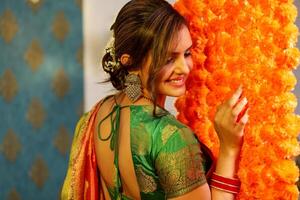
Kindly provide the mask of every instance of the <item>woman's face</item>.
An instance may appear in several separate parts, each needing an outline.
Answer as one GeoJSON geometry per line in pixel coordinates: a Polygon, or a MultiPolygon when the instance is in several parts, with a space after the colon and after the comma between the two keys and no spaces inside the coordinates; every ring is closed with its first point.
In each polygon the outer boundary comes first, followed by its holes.
{"type": "MultiPolygon", "coordinates": [[[[170,49],[168,53],[167,63],[162,67],[160,72],[159,72],[156,84],[157,92],[158,92],[157,96],[160,97],[169,96],[178,97],[184,94],[186,90],[185,82],[189,73],[193,66],[193,63],[190,50],[192,46],[192,41],[189,30],[186,26],[182,26],[178,33],[178,37],[174,38],[170,45],[170,49]]],[[[140,74],[142,85],[146,85],[148,77],[149,73],[149,67],[151,63],[151,56],[148,57],[142,69],[140,74]]]]}
{"type": "Polygon", "coordinates": [[[161,71],[158,77],[157,87],[159,95],[168,96],[178,97],[185,94],[186,88],[185,83],[189,73],[193,66],[193,63],[190,50],[192,46],[192,41],[189,30],[185,25],[178,31],[178,37],[171,41],[170,51],[169,51],[166,65],[162,67],[161,71]]]}

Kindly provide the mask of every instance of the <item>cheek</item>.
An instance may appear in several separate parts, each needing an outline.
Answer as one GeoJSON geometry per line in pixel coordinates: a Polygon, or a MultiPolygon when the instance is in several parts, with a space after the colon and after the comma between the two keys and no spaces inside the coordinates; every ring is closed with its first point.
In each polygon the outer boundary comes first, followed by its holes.
{"type": "Polygon", "coordinates": [[[187,62],[187,65],[191,71],[193,68],[193,60],[190,56],[190,58],[188,58],[186,62],[187,62]]]}
{"type": "Polygon", "coordinates": [[[163,82],[169,79],[169,78],[172,74],[173,67],[172,65],[168,65],[164,67],[161,71],[158,76],[158,82],[162,83],[163,82]]]}

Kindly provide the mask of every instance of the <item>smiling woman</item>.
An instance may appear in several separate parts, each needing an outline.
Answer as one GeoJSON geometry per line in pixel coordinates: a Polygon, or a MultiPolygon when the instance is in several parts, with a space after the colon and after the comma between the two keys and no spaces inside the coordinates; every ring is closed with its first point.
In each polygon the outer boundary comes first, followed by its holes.
{"type": "Polygon", "coordinates": [[[186,80],[193,66],[191,51],[192,41],[188,23],[170,4],[163,0],[131,0],[120,10],[112,27],[114,39],[102,59],[103,68],[110,76],[109,81],[118,90],[115,94],[105,97],[87,114],[82,117],[77,126],[70,157],[70,163],[62,192],[62,199],[76,198],[81,199],[95,199],[99,197],[107,199],[211,199],[233,199],[235,194],[239,191],[239,181],[235,177],[237,162],[240,150],[244,127],[248,120],[247,109],[247,99],[242,97],[242,87],[238,88],[232,96],[218,108],[215,120],[216,129],[219,134],[221,143],[220,154],[215,169],[212,164],[212,158],[210,153],[204,145],[200,143],[189,128],[175,119],[164,107],[166,96],[178,97],[186,93],[186,80]],[[212,176],[210,189],[207,180],[211,174],[215,170],[212,176]]]}
{"type": "MultiPolygon", "coordinates": [[[[179,97],[185,93],[185,82],[190,71],[193,66],[193,63],[190,51],[192,45],[192,41],[187,26],[183,25],[178,31],[167,53],[166,58],[165,65],[161,68],[157,74],[157,78],[155,78],[149,74],[149,69],[153,60],[151,55],[146,59],[145,64],[142,71],[140,75],[143,85],[147,84],[148,79],[153,79],[153,84],[154,82],[158,98],[159,105],[164,108],[164,103],[166,96],[179,97]]],[[[149,92],[145,89],[143,92],[148,96],[150,96],[149,92]]]]}
{"type": "MultiPolygon", "coordinates": [[[[87,111],[91,109],[96,102],[108,95],[113,94],[114,87],[110,84],[96,84],[103,81],[108,77],[104,70],[99,66],[101,59],[105,53],[105,49],[109,40],[112,36],[112,31],[111,33],[110,28],[116,18],[116,14],[121,8],[129,0],[115,0],[113,4],[109,3],[105,0],[91,0],[87,1],[83,1],[83,26],[84,40],[83,44],[84,70],[84,110],[87,111]]],[[[173,104],[175,98],[167,97],[166,102],[165,108],[172,113],[175,114],[177,113],[173,104]]],[[[167,0],[171,4],[175,2],[175,0],[167,0]]]]}
{"type": "Polygon", "coordinates": [[[157,85],[157,91],[160,95],[178,97],[184,95],[186,90],[185,86],[185,82],[189,73],[193,66],[192,56],[190,50],[192,46],[192,42],[190,34],[188,28],[184,26],[180,28],[177,37],[176,42],[173,42],[167,57],[166,65],[162,69],[159,73],[159,77],[157,85]]]}

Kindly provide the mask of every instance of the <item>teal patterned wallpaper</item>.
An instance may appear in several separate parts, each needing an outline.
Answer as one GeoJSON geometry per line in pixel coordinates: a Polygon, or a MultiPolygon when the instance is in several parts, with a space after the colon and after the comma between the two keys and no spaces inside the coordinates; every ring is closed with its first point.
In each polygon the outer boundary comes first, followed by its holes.
{"type": "Polygon", "coordinates": [[[59,194],[67,167],[69,150],[74,128],[77,121],[82,112],[83,96],[82,38],[82,21],[81,0],[1,0],[0,5],[0,200],[30,200],[39,199],[48,200],[59,199],[59,194]]]}

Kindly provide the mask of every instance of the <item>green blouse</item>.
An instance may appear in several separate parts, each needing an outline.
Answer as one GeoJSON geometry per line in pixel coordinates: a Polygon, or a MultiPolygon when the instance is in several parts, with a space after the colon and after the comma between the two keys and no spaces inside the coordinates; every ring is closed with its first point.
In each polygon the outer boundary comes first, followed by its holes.
{"type": "MultiPolygon", "coordinates": [[[[206,183],[205,173],[206,169],[206,162],[200,148],[200,145],[192,131],[185,125],[179,122],[175,117],[165,110],[158,107],[158,111],[159,117],[153,117],[153,106],[149,105],[131,105],[126,107],[130,107],[130,137],[132,157],[138,184],[140,189],[140,195],[142,200],[153,199],[157,200],[175,197],[185,194],[205,183],[206,183]]],[[[109,138],[102,138],[100,128],[98,135],[101,140],[110,140],[111,149],[115,152],[115,161],[114,163],[116,172],[115,187],[108,189],[112,199],[130,199],[122,194],[122,184],[120,178],[118,163],[118,131],[120,120],[120,113],[123,106],[115,105],[111,113],[100,122],[98,126],[107,118],[111,118],[112,129],[109,138]]]]}

